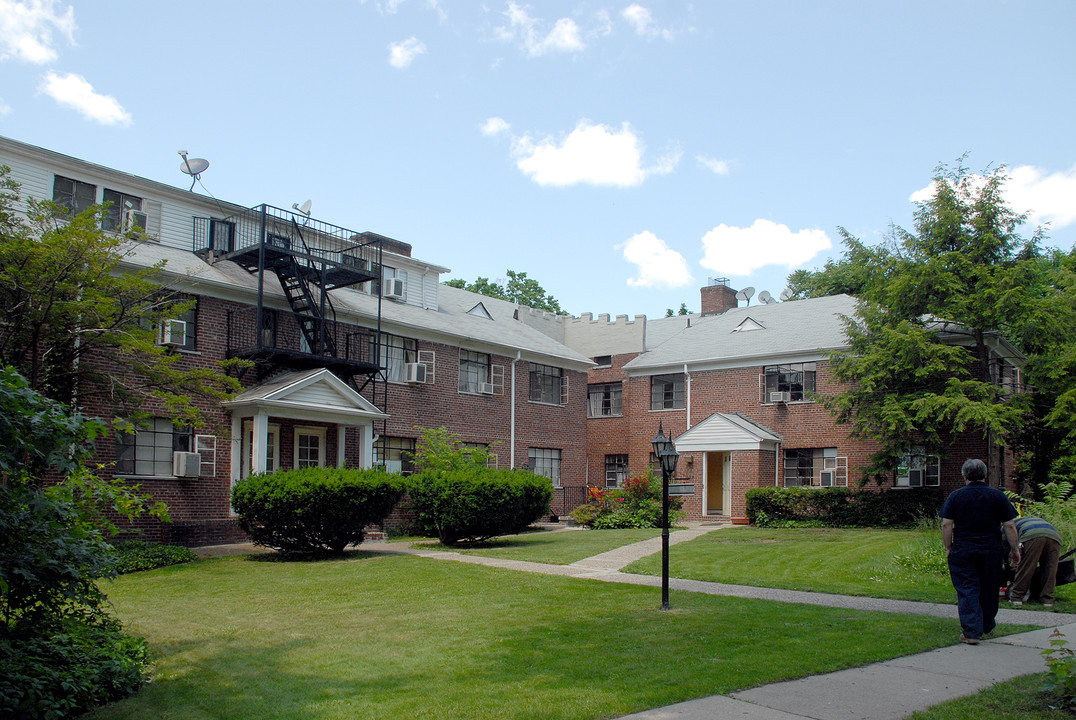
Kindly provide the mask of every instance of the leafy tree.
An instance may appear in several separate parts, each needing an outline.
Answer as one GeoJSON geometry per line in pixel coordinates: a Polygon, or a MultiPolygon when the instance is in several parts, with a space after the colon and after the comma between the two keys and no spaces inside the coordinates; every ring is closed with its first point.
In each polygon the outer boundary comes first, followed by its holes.
{"type": "Polygon", "coordinates": [[[451,432],[444,427],[420,428],[420,436],[416,444],[416,451],[410,455],[417,471],[438,472],[488,466],[494,457],[490,450],[481,446],[464,446],[459,435],[451,432]]]}
{"type": "Polygon", "coordinates": [[[57,401],[88,406],[97,403],[114,407],[118,417],[137,418],[143,405],[151,399],[166,406],[180,424],[198,426],[204,422],[199,401],[225,399],[241,389],[237,381],[217,368],[184,366],[181,355],[156,343],[156,329],[164,319],[177,317],[193,305],[160,280],[163,263],[137,270],[124,265],[143,239],[136,231],[123,236],[106,232],[100,228],[109,204],[95,206],[74,217],[56,203],[27,198],[25,215],[18,212],[21,187],[8,177],[9,169],[0,166],[0,304],[5,310],[5,321],[0,328],[0,363],[17,368],[34,390],[57,401]]]}
{"type": "Polygon", "coordinates": [[[528,277],[526,272],[506,270],[508,278],[506,284],[491,281],[484,277],[478,277],[474,282],[469,283],[462,279],[451,279],[444,282],[445,285],[467,290],[475,293],[508,301],[558,314],[566,314],[561,308],[558,301],[545,291],[537,281],[528,277]]]}
{"type": "Polygon", "coordinates": [[[672,317],[675,315],[681,316],[685,316],[693,313],[687,308],[686,303],[682,303],[678,311],[674,313],[673,309],[669,308],[666,311],[665,317],[672,317]]]}
{"type": "MultiPolygon", "coordinates": [[[[105,426],[100,421],[69,413],[65,407],[38,394],[11,368],[0,367],[0,580],[0,717],[61,718],[83,713],[95,704],[127,695],[148,679],[148,660],[144,642],[124,635],[120,624],[107,613],[107,601],[98,580],[115,576],[116,556],[105,537],[115,527],[100,514],[105,505],[131,518],[146,511],[145,500],[134,490],[96,479],[86,461],[105,426]],[[62,478],[60,483],[44,489],[43,475],[62,478]]],[[[162,505],[149,511],[166,519],[162,505]]]]}
{"type": "Polygon", "coordinates": [[[849,348],[832,355],[832,370],[837,379],[850,383],[849,389],[823,401],[840,422],[850,424],[853,435],[881,443],[865,473],[877,479],[887,477],[903,456],[920,448],[931,454],[942,452],[956,433],[977,432],[987,440],[991,484],[998,484],[1002,446],[1017,439],[1026,426],[1032,397],[1006,389],[998,376],[1003,362],[1021,359],[1005,356],[1004,338],[1026,353],[1053,344],[1048,335],[1073,324],[1072,305],[1057,288],[1057,277],[1040,248],[1042,229],[1026,239],[1018,233],[1026,217],[1013,211],[1003,199],[1005,176],[1001,168],[974,176],[961,163],[953,169],[943,165],[936,170],[933,198],[917,204],[913,230],[892,226],[881,245],[872,248],[841,229],[846,249],[841,259],[813,272],[795,272],[789,279],[795,298],[849,292],[859,296],[858,318],[846,320],[849,348]]]}

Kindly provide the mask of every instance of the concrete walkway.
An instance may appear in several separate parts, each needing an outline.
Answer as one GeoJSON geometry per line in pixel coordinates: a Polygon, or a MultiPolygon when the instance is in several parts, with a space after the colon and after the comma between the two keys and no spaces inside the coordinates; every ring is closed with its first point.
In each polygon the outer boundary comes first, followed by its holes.
{"type": "MultiPolygon", "coordinates": [[[[625,716],[625,720],[714,720],[737,717],[746,720],[895,720],[948,700],[965,696],[1014,677],[1043,671],[1047,668],[1041,651],[1049,647],[1049,638],[1055,626],[1076,646],[1076,615],[1035,610],[1002,608],[996,617],[1000,623],[1040,625],[1046,629],[986,640],[976,647],[956,643],[959,628],[955,605],[912,602],[763,588],[670,578],[670,590],[865,610],[953,618],[954,646],[869,665],[700,699],[625,716]]],[[[612,582],[660,587],[661,577],[621,573],[622,568],[639,559],[661,551],[661,537],[625,546],[565,566],[478,556],[412,546],[408,543],[364,543],[360,548],[365,552],[403,554],[524,571],[612,582]]],[[[708,523],[689,523],[687,529],[670,532],[670,546],[730,526],[708,523]]],[[[200,549],[200,555],[210,556],[254,551],[250,545],[200,549]]]]}

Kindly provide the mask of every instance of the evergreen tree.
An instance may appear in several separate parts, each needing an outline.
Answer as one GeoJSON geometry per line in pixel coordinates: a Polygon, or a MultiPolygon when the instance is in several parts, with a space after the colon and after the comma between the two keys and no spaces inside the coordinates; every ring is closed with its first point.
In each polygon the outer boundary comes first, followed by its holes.
{"type": "Polygon", "coordinates": [[[1028,426],[1036,395],[1021,393],[1008,368],[1023,365],[1027,356],[1029,372],[1037,377],[1043,370],[1037,360],[1045,348],[1054,348],[1066,328],[1073,328],[1073,305],[1064,286],[1067,270],[1041,251],[1042,229],[1025,238],[1019,232],[1026,217],[1013,211],[1003,199],[1005,176],[1001,168],[976,176],[960,163],[954,168],[940,165],[935,175],[933,197],[917,204],[912,231],[892,226],[880,246],[869,246],[841,229],[846,249],[841,259],[813,272],[798,271],[788,278],[795,297],[812,297],[848,291],[860,299],[857,318],[846,319],[850,348],[833,355],[832,369],[837,379],[850,383],[848,390],[822,400],[840,422],[849,424],[855,436],[873,439],[881,444],[866,473],[877,479],[887,478],[903,457],[912,452],[943,454],[957,433],[973,432],[987,440],[991,484],[998,485],[1003,446],[1020,440],[1028,426]]]}

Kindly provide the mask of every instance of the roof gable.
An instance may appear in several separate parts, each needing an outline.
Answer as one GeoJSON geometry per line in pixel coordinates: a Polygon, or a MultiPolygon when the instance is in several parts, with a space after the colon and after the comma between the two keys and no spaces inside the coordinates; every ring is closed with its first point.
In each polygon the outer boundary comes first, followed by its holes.
{"type": "Polygon", "coordinates": [[[781,436],[739,413],[715,413],[674,440],[676,451],[721,451],[771,449],[783,440],[781,436]]]}
{"type": "Polygon", "coordinates": [[[386,414],[327,369],[317,369],[301,372],[289,372],[278,375],[261,384],[245,391],[222,405],[245,416],[263,410],[271,414],[291,418],[338,423],[387,418],[386,414]]]}

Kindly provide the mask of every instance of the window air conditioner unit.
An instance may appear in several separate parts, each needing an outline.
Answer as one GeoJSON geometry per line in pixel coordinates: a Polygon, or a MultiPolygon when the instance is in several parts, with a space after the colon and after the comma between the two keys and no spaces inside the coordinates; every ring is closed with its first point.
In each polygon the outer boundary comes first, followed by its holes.
{"type": "Polygon", "coordinates": [[[427,381],[427,366],[423,363],[406,363],[404,366],[404,374],[406,383],[419,384],[425,384],[427,381]]]}
{"type": "Polygon", "coordinates": [[[159,344],[170,346],[182,346],[186,344],[186,321],[175,319],[167,319],[161,325],[159,335],[159,344]]]}
{"type": "Polygon", "coordinates": [[[148,224],[148,214],[142,210],[132,209],[125,210],[124,231],[130,231],[137,227],[142,231],[146,231],[148,224]]]}
{"type": "Polygon", "coordinates": [[[834,470],[823,470],[820,474],[820,487],[831,487],[835,485],[836,473],[834,470]]]}
{"type": "Polygon", "coordinates": [[[479,394],[492,395],[494,394],[494,387],[492,383],[485,382],[479,384],[479,394]]]}
{"type": "Polygon", "coordinates": [[[769,392],[769,403],[788,403],[791,399],[791,393],[787,391],[781,392],[775,392],[769,392]]]}
{"type": "Polygon", "coordinates": [[[199,477],[201,465],[201,454],[192,452],[173,452],[173,474],[178,477],[199,477]]]}
{"type": "Polygon", "coordinates": [[[400,278],[390,278],[385,281],[384,284],[383,296],[390,299],[402,300],[404,297],[404,281],[400,278]]]}

